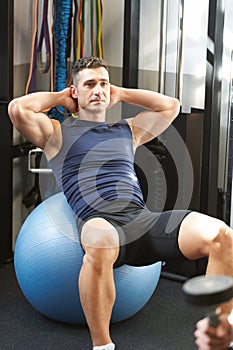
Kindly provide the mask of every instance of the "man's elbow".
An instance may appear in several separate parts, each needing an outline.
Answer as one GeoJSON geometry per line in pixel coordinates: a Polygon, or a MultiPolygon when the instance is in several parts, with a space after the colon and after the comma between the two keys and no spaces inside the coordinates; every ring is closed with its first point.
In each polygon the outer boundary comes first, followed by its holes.
{"type": "Polygon", "coordinates": [[[13,124],[16,125],[18,121],[21,114],[21,106],[17,98],[16,98],[9,103],[8,108],[8,114],[13,124]]]}
{"type": "Polygon", "coordinates": [[[172,113],[174,116],[175,119],[178,115],[180,111],[180,103],[178,99],[176,98],[172,98],[172,113]]]}

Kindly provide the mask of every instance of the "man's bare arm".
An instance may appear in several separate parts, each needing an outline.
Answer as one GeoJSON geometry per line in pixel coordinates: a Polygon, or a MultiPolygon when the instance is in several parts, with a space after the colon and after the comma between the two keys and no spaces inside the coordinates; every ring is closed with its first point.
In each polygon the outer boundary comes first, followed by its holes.
{"type": "Polygon", "coordinates": [[[50,119],[45,113],[47,111],[56,106],[63,106],[72,112],[76,112],[77,105],[70,95],[70,89],[67,88],[59,92],[38,92],[17,98],[11,101],[8,108],[8,112],[12,122],[18,131],[34,144],[43,149],[53,133],[55,128],[59,125],[58,121],[50,119]]]}
{"type": "Polygon", "coordinates": [[[133,118],[128,119],[128,122],[132,129],[134,140],[138,144],[142,144],[147,142],[156,137],[164,131],[172,122],[175,119],[179,112],[180,105],[178,100],[174,98],[152,91],[140,89],[132,89],[120,88],[115,86],[111,86],[111,102],[113,105],[117,101],[138,105],[146,109],[146,111],[140,113],[133,118]]]}

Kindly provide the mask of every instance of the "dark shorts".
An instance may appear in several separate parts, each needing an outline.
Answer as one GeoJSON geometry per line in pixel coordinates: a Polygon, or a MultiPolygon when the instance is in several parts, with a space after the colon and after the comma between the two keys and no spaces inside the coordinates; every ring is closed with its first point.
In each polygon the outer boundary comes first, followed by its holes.
{"type": "Polygon", "coordinates": [[[111,223],[118,232],[120,240],[120,252],[114,267],[118,267],[124,264],[135,266],[143,266],[152,264],[158,261],[188,261],[180,251],[178,245],[178,238],[180,226],[183,220],[190,212],[189,210],[177,210],[167,211],[160,213],[152,212],[145,208],[141,208],[136,205],[131,203],[127,205],[123,203],[117,203],[109,206],[100,212],[93,212],[93,214],[84,220],[77,220],[79,234],[81,235],[82,225],[92,218],[99,217],[104,219],[111,223]]]}

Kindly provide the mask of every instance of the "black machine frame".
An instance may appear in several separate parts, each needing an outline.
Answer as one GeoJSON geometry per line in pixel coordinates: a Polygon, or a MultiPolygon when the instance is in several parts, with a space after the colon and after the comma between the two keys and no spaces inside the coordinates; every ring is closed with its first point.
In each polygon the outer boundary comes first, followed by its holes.
{"type": "Polygon", "coordinates": [[[223,11],[223,0],[214,0],[209,2],[208,36],[212,45],[212,49],[207,46],[206,71],[205,111],[203,124],[203,143],[202,160],[201,183],[200,211],[220,218],[226,221],[225,202],[225,191],[218,188],[218,171],[216,171],[219,166],[219,154],[221,111],[221,92],[222,82],[219,73],[222,66],[223,48],[224,17],[225,15],[223,11]]]}
{"type": "MultiPolygon", "coordinates": [[[[231,104],[231,121],[228,158],[228,181],[227,192],[218,188],[218,176],[219,156],[220,130],[221,89],[222,84],[218,74],[219,70],[222,66],[223,46],[224,22],[223,0],[209,0],[208,25],[208,35],[214,47],[214,53],[208,46],[206,57],[206,73],[205,104],[203,126],[201,165],[200,194],[200,206],[199,210],[208,214],[221,218],[230,224],[231,196],[232,184],[233,134],[233,108],[231,104]]],[[[139,42],[139,19],[140,0],[125,0],[125,26],[123,62],[123,86],[137,88],[138,70],[139,42]],[[134,33],[131,32],[133,27],[134,33]]],[[[206,258],[201,261],[178,267],[180,274],[174,273],[173,268],[165,270],[165,275],[171,278],[183,280],[187,276],[204,272],[206,265],[206,258]]],[[[178,130],[183,137],[185,126],[178,123],[178,130]]]]}
{"type": "MultiPolygon", "coordinates": [[[[203,139],[201,173],[201,185],[200,210],[206,213],[220,218],[224,220],[229,224],[230,185],[232,177],[231,165],[232,159],[232,154],[230,146],[228,159],[229,169],[229,174],[228,189],[227,193],[223,190],[218,188],[218,175],[217,171],[219,164],[220,121],[221,97],[221,91],[222,83],[218,73],[222,66],[223,46],[224,22],[223,0],[209,0],[208,25],[208,36],[212,44],[213,52],[210,47],[207,47],[206,62],[206,73],[205,106],[203,124],[203,139]]],[[[125,27],[124,36],[123,69],[123,86],[138,88],[138,68],[139,46],[139,34],[140,0],[125,0],[125,27]]]]}
{"type": "Polygon", "coordinates": [[[0,142],[0,160],[1,168],[0,177],[1,181],[0,194],[1,207],[0,216],[1,225],[0,236],[0,263],[6,263],[12,260],[12,173],[13,169],[11,153],[12,151],[12,147],[13,131],[12,124],[9,119],[7,109],[9,101],[13,98],[13,20],[13,0],[0,0],[0,46],[1,50],[0,59],[0,116],[0,135],[1,133],[0,142]]]}

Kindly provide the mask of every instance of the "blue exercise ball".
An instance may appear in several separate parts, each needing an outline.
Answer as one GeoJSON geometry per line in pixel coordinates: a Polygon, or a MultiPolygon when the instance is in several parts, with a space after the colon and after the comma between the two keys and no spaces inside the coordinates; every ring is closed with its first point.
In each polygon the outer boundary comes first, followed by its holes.
{"type": "MultiPolygon", "coordinates": [[[[58,193],[47,199],[33,210],[24,222],[17,238],[14,256],[14,260],[16,276],[21,289],[26,298],[36,310],[45,316],[57,321],[73,324],[84,324],[86,323],[79,297],[77,283],[84,253],[81,247],[77,230],[75,217],[65,198],[64,193],[58,193]]],[[[136,267],[124,265],[114,270],[114,275],[116,287],[116,298],[111,321],[112,323],[124,320],[132,316],[140,310],[148,301],[154,292],[160,277],[161,269],[161,261],[150,266],[136,267]]]]}

